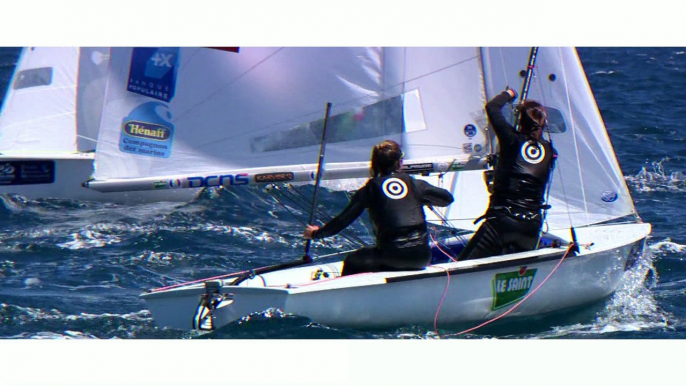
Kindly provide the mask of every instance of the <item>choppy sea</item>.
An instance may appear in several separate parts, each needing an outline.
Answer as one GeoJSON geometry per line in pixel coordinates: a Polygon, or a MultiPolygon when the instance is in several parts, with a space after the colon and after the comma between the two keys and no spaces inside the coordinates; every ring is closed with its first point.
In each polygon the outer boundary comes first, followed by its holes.
{"type": "MultiPolygon", "coordinates": [[[[337,328],[316,324],[302,317],[273,312],[257,314],[208,334],[156,327],[139,294],[147,289],[290,260],[301,253],[303,224],[257,187],[209,192],[196,201],[185,205],[172,204],[122,205],[46,199],[29,200],[19,196],[0,195],[0,339],[20,340],[33,339],[404,339],[432,340],[439,337],[432,327],[416,326],[379,330],[337,328]]],[[[686,260],[686,104],[680,96],[686,88],[686,49],[671,47],[649,48],[592,48],[577,49],[641,218],[653,225],[646,256],[627,276],[624,284],[610,299],[586,309],[514,325],[502,321],[464,335],[463,339],[655,339],[686,338],[686,260]]],[[[0,48],[0,90],[5,90],[19,54],[18,48],[0,48]]],[[[324,190],[320,196],[333,213],[344,207],[348,199],[346,193],[324,190]]],[[[344,239],[318,248],[321,254],[349,246],[344,239]]],[[[439,327],[441,335],[456,332],[447,327],[439,327]]],[[[357,225],[356,232],[365,238],[365,228],[357,225]]]]}

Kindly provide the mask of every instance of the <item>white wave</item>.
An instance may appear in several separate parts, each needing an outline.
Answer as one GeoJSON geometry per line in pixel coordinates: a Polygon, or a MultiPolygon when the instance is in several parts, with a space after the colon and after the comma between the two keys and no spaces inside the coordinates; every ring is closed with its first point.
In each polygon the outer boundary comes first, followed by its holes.
{"type": "Polygon", "coordinates": [[[671,239],[668,238],[663,241],[652,244],[648,246],[652,252],[660,254],[671,253],[681,253],[686,252],[686,245],[682,245],[677,243],[672,242],[671,239]]]}
{"type": "Polygon", "coordinates": [[[10,305],[4,303],[0,303],[0,314],[4,314],[6,309],[10,309],[11,308],[19,311],[19,315],[13,317],[18,319],[19,323],[23,324],[37,320],[62,320],[66,317],[64,314],[54,309],[49,311],[45,311],[37,308],[25,307],[10,305]]]}
{"type": "MultiPolygon", "coordinates": [[[[288,244],[285,238],[280,235],[264,231],[258,231],[249,227],[234,227],[222,224],[206,223],[187,225],[160,225],[156,224],[148,225],[110,224],[101,223],[86,226],[78,231],[69,233],[67,241],[56,243],[58,247],[72,250],[98,248],[123,242],[127,238],[153,234],[161,232],[180,233],[199,231],[212,232],[242,238],[254,242],[288,244]]],[[[49,230],[35,230],[33,238],[40,237],[53,236],[57,233],[55,229],[49,230]]],[[[30,237],[25,231],[11,235],[11,239],[30,237]]]]}
{"type": "MultiPolygon", "coordinates": [[[[177,252],[157,252],[149,250],[145,250],[138,255],[128,258],[126,262],[121,263],[135,263],[139,261],[146,261],[150,263],[154,263],[160,265],[169,265],[173,263],[171,262],[181,261],[197,257],[197,255],[188,254],[177,252]]],[[[166,277],[166,275],[155,274],[161,277],[166,277]]],[[[139,269],[144,269],[144,267],[139,267],[139,269]]],[[[155,272],[149,271],[147,271],[153,273],[155,272]]]]}
{"type": "Polygon", "coordinates": [[[68,330],[63,333],[49,332],[25,333],[21,333],[16,335],[5,337],[0,337],[6,339],[34,339],[39,340],[46,339],[44,340],[75,339],[99,339],[98,337],[80,332],[76,331],[70,331],[68,330]]]}
{"type": "Polygon", "coordinates": [[[18,213],[22,211],[27,203],[27,199],[21,196],[13,195],[2,194],[0,197],[0,203],[2,203],[6,209],[7,209],[12,213],[18,213]]]}
{"type": "Polygon", "coordinates": [[[104,234],[100,232],[86,229],[71,234],[72,240],[67,242],[55,244],[59,247],[67,249],[75,250],[87,248],[95,248],[122,242],[121,238],[116,235],[112,235],[104,234]]]}
{"type": "Polygon", "coordinates": [[[536,338],[558,338],[566,336],[589,335],[597,335],[612,334],[620,332],[636,332],[650,330],[659,330],[669,328],[668,322],[666,321],[629,321],[625,323],[620,322],[608,323],[580,324],[576,324],[568,326],[555,327],[549,332],[540,333],[536,338]]]}
{"type": "Polygon", "coordinates": [[[25,285],[24,289],[32,288],[33,287],[41,287],[41,280],[37,278],[33,277],[29,277],[31,278],[26,278],[24,281],[24,285],[25,285]]]}
{"type": "Polygon", "coordinates": [[[646,249],[633,268],[625,272],[622,284],[608,301],[605,309],[598,313],[594,322],[587,324],[578,324],[555,327],[551,331],[536,336],[542,338],[592,334],[594,335],[613,334],[619,332],[634,332],[639,331],[672,329],[672,322],[673,316],[659,307],[655,295],[652,291],[656,286],[658,278],[657,273],[653,265],[654,258],[651,247],[646,249]],[[652,279],[647,282],[648,277],[652,279]]]}
{"type": "Polygon", "coordinates": [[[0,303],[0,315],[6,312],[7,309],[12,309],[17,314],[12,316],[21,324],[32,323],[38,321],[79,321],[84,320],[107,319],[115,318],[130,321],[142,321],[151,322],[152,318],[148,310],[144,310],[123,314],[115,314],[109,313],[97,314],[81,313],[77,315],[72,315],[66,314],[56,309],[45,310],[38,308],[17,306],[4,303],[0,303]]]}
{"type": "Polygon", "coordinates": [[[109,313],[97,314],[81,313],[78,315],[66,315],[64,319],[68,321],[85,320],[109,319],[113,318],[117,319],[121,319],[129,321],[153,321],[149,311],[145,310],[123,314],[115,314],[109,313]]]}
{"type": "Polygon", "coordinates": [[[275,243],[279,244],[290,245],[284,237],[280,235],[275,235],[268,232],[262,231],[258,231],[252,228],[248,227],[240,226],[242,227],[228,227],[230,231],[228,232],[231,236],[244,238],[247,240],[252,242],[257,241],[264,243],[275,243]]]}
{"type": "Polygon", "coordinates": [[[277,308],[269,308],[263,311],[252,313],[241,318],[236,321],[237,324],[243,324],[249,322],[254,319],[265,319],[280,318],[295,317],[295,315],[289,313],[285,313],[281,310],[277,308]]]}
{"type": "Polygon", "coordinates": [[[625,176],[627,182],[639,191],[644,192],[660,191],[665,192],[686,192],[686,177],[683,171],[674,171],[667,173],[665,170],[664,163],[670,161],[670,157],[666,157],[652,164],[653,171],[648,171],[644,166],[636,176],[625,176]]]}

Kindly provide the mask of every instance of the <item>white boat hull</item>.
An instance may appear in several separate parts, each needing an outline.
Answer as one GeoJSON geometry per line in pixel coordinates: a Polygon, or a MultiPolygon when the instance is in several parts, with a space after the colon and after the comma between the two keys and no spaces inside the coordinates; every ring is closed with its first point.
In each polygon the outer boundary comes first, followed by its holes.
{"type": "MultiPolygon", "coordinates": [[[[50,183],[23,183],[19,182],[9,183],[14,176],[9,175],[0,180],[0,194],[16,194],[31,199],[53,198],[60,199],[69,199],[100,202],[110,202],[130,204],[135,203],[145,203],[162,201],[175,202],[188,202],[194,199],[201,189],[167,189],[147,191],[103,193],[81,186],[84,182],[90,179],[93,173],[94,153],[65,153],[63,154],[0,154],[0,169],[4,165],[14,165],[18,162],[36,162],[43,161],[54,162],[54,181],[50,183]]],[[[2,171],[0,170],[0,178],[2,178],[2,171]]]]}
{"type": "MultiPolygon", "coordinates": [[[[542,286],[536,289],[556,267],[567,250],[566,246],[482,259],[433,265],[421,271],[370,273],[340,277],[341,262],[295,268],[256,276],[235,286],[231,285],[232,279],[210,282],[209,287],[215,284],[222,299],[212,312],[212,327],[218,328],[250,314],[273,308],[291,314],[307,317],[315,322],[332,326],[367,327],[384,327],[414,324],[432,324],[438,311],[437,323],[444,324],[483,321],[498,317],[531,293],[531,295],[506,317],[538,315],[586,304],[605,298],[617,289],[625,271],[643,250],[650,228],[649,224],[595,226],[576,230],[581,245],[594,243],[577,254],[570,253],[542,286]]],[[[184,329],[194,328],[201,297],[208,292],[205,284],[201,283],[142,294],[158,325],[184,329]]]]}

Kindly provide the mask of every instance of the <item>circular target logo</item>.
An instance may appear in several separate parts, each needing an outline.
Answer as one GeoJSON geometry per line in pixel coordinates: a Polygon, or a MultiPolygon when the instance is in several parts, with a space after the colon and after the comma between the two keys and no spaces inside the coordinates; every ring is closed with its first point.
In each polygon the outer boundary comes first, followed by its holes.
{"type": "Polygon", "coordinates": [[[404,198],[407,194],[408,190],[407,185],[401,180],[397,178],[390,178],[385,181],[382,185],[382,189],[385,195],[391,199],[395,200],[404,198]]]}
{"type": "Polygon", "coordinates": [[[521,154],[524,160],[529,163],[534,164],[538,164],[544,159],[545,155],[545,151],[544,147],[539,145],[538,143],[533,141],[529,141],[524,144],[521,149],[521,154]]]}

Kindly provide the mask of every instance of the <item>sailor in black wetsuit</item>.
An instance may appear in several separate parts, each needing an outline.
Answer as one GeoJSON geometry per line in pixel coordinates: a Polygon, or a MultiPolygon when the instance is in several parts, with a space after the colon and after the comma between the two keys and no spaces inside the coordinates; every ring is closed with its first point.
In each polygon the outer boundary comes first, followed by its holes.
{"type": "Polygon", "coordinates": [[[498,139],[500,148],[494,172],[493,189],[487,211],[481,219],[485,220],[460,255],[458,261],[532,250],[537,247],[543,222],[542,209],[545,209],[545,192],[557,153],[549,141],[542,138],[542,131],[546,124],[546,114],[543,106],[534,101],[526,101],[521,104],[520,111],[519,132],[506,121],[501,111],[504,105],[517,97],[515,90],[508,89],[487,103],[486,112],[498,139]]]}
{"type": "Polygon", "coordinates": [[[342,276],[365,272],[408,270],[422,269],[430,263],[431,257],[423,205],[446,206],[453,202],[452,194],[444,189],[435,187],[422,180],[416,180],[407,174],[400,172],[402,165],[402,153],[400,147],[395,141],[386,140],[375,146],[372,152],[370,172],[372,176],[368,182],[354,194],[348,206],[337,216],[321,228],[309,225],[304,232],[304,238],[320,239],[334,235],[344,229],[363,213],[364,209],[368,210],[376,238],[376,246],[359,249],[347,255],[344,261],[342,276]]]}

